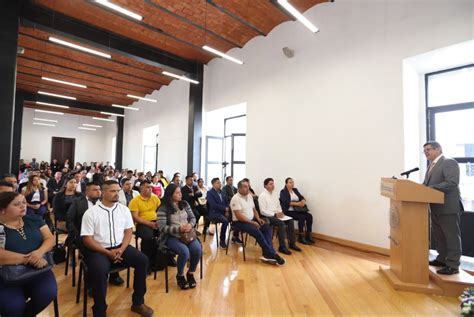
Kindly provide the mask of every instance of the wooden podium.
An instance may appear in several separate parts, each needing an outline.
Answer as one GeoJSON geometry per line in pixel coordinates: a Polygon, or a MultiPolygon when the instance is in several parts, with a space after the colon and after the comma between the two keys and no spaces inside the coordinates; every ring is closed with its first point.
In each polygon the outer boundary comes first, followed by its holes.
{"type": "Polygon", "coordinates": [[[465,287],[474,287],[474,277],[461,269],[458,275],[438,275],[435,267],[430,267],[428,263],[429,241],[429,220],[428,203],[444,203],[444,193],[405,179],[381,178],[381,195],[390,198],[390,268],[379,268],[395,289],[400,290],[458,297],[465,287]]]}

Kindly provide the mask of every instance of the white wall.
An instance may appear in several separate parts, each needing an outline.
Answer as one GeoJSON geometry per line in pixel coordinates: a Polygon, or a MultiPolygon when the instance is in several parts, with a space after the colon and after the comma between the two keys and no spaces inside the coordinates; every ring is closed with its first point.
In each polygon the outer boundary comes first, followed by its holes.
{"type": "Polygon", "coordinates": [[[160,140],[159,146],[158,169],[161,169],[168,175],[172,174],[177,171],[186,172],[189,104],[189,83],[183,81],[175,80],[168,86],[164,87],[147,97],[159,100],[155,103],[140,100],[132,105],[138,107],[141,111],[134,111],[130,110],[126,111],[124,127],[124,138],[123,167],[126,168],[142,170],[143,161],[143,129],[155,125],[159,125],[160,140]]]}
{"type": "MultiPolygon", "coordinates": [[[[75,161],[80,163],[95,161],[102,162],[111,161],[111,148],[112,138],[116,136],[116,123],[92,120],[88,117],[70,114],[58,115],[42,113],[38,113],[29,108],[24,108],[23,117],[21,148],[21,157],[29,162],[34,157],[39,161],[51,161],[51,151],[52,137],[56,137],[75,138],[75,161]],[[48,119],[59,120],[55,127],[43,126],[33,124],[35,117],[48,119]],[[83,123],[87,123],[103,126],[95,131],[81,130],[77,128],[83,123]]],[[[49,124],[51,122],[40,122],[49,124]]]]}
{"type": "Polygon", "coordinates": [[[300,190],[308,199],[310,208],[315,217],[315,232],[388,248],[388,201],[379,195],[379,181],[381,176],[393,176],[404,169],[403,77],[402,62],[405,58],[474,38],[474,0],[379,0],[339,0],[333,3],[317,5],[304,14],[322,30],[314,35],[298,22],[287,22],[274,29],[266,38],[260,37],[253,39],[242,49],[233,49],[228,53],[246,62],[242,67],[221,59],[212,60],[205,69],[205,110],[213,110],[247,101],[247,171],[254,187],[260,189],[264,177],[273,176],[281,189],[285,177],[292,176],[300,190]],[[295,58],[286,59],[280,49],[286,46],[295,50],[295,58]]]}

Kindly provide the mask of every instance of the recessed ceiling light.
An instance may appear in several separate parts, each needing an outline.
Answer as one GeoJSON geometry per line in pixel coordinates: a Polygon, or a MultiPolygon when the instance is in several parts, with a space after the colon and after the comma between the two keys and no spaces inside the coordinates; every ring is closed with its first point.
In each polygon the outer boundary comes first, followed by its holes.
{"type": "Polygon", "coordinates": [[[113,10],[128,16],[134,19],[141,21],[143,18],[142,16],[126,9],[121,7],[106,0],[96,0],[95,2],[102,5],[107,7],[113,10]]]}
{"type": "Polygon", "coordinates": [[[120,105],[114,104],[112,104],[112,107],[123,108],[123,109],[134,110],[138,111],[139,109],[139,108],[127,106],[120,105]]]}
{"type": "Polygon", "coordinates": [[[148,101],[156,103],[157,101],[158,100],[146,98],[133,95],[127,94],[127,98],[128,97],[136,99],[148,101]]]}
{"type": "Polygon", "coordinates": [[[67,109],[70,107],[68,106],[61,105],[49,103],[37,101],[34,103],[41,105],[49,106],[54,107],[67,109]]]}
{"type": "Polygon", "coordinates": [[[44,123],[33,122],[34,125],[38,125],[45,126],[55,127],[55,126],[54,124],[50,124],[44,123]]]}
{"type": "Polygon", "coordinates": [[[51,122],[56,123],[59,121],[57,120],[48,119],[40,118],[35,118],[33,119],[38,121],[51,122]]]}
{"type": "Polygon", "coordinates": [[[51,93],[40,91],[38,91],[39,94],[51,96],[56,97],[68,99],[73,100],[77,100],[77,98],[68,96],[62,95],[51,93]]]}
{"type": "Polygon", "coordinates": [[[114,122],[114,120],[112,119],[103,118],[99,117],[92,117],[92,119],[97,120],[103,121],[114,122]]]}
{"type": "Polygon", "coordinates": [[[66,41],[53,37],[49,37],[49,41],[66,46],[72,48],[85,52],[92,54],[110,59],[111,55],[92,49],[82,46],[66,41]]]}
{"type": "Polygon", "coordinates": [[[45,110],[35,109],[35,112],[46,113],[59,115],[63,115],[65,114],[61,112],[51,111],[45,110]]]}
{"type": "Polygon", "coordinates": [[[294,7],[286,0],[278,0],[278,3],[282,6],[292,15],[308,28],[311,32],[315,33],[319,31],[319,29],[315,26],[305,17],[294,7]]]}
{"type": "Polygon", "coordinates": [[[76,87],[83,88],[87,88],[87,86],[79,84],[69,82],[55,79],[50,78],[46,77],[40,77],[44,80],[59,83],[69,85],[76,87]]]}
{"type": "Polygon", "coordinates": [[[106,115],[117,116],[121,117],[125,117],[125,115],[121,114],[114,113],[101,111],[100,113],[106,115]]]}
{"type": "Polygon", "coordinates": [[[217,50],[206,45],[205,44],[202,48],[205,50],[222,57],[240,65],[244,64],[244,62],[237,59],[224,53],[217,50]]]}
{"type": "Polygon", "coordinates": [[[102,126],[98,125],[88,124],[84,124],[84,123],[81,125],[89,127],[102,128],[102,126]]]}
{"type": "Polygon", "coordinates": [[[95,131],[97,130],[93,128],[83,127],[78,127],[78,129],[85,130],[95,131]]]}
{"type": "Polygon", "coordinates": [[[199,84],[199,81],[194,80],[186,77],[182,75],[181,76],[173,73],[171,73],[167,71],[163,71],[162,74],[172,77],[182,80],[184,80],[195,84],[199,84]]]}

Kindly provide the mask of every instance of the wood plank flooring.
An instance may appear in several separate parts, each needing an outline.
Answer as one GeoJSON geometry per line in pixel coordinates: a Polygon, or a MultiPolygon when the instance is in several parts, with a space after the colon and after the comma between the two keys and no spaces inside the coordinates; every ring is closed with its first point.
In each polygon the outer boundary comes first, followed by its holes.
{"type": "MultiPolygon", "coordinates": [[[[254,245],[254,240],[250,237],[246,248],[247,262],[243,261],[241,247],[233,244],[229,248],[229,254],[225,256],[225,250],[216,249],[215,237],[208,237],[204,246],[203,280],[198,280],[197,289],[182,291],[177,288],[175,280],[175,268],[170,268],[170,292],[166,295],[164,287],[164,272],[159,272],[156,281],[151,275],[147,281],[146,303],[155,310],[155,316],[271,316],[404,316],[408,315],[427,316],[459,316],[458,300],[453,298],[394,291],[378,270],[379,264],[388,264],[388,258],[381,255],[366,253],[327,242],[318,241],[315,246],[302,246],[303,252],[284,257],[287,263],[280,267],[259,263],[260,248],[254,245]]],[[[64,263],[55,267],[59,290],[59,307],[61,316],[82,316],[82,303],[75,304],[75,289],[71,285],[72,275],[64,276],[64,263]]],[[[128,289],[124,286],[109,286],[107,298],[109,316],[138,316],[130,311],[132,288],[128,289]]],[[[39,316],[54,316],[52,305],[39,316]]],[[[89,297],[89,315],[92,316],[91,307],[94,301],[89,297]]],[[[125,279],[126,275],[124,270],[120,275],[125,279]]],[[[278,245],[275,237],[274,245],[278,245]]]]}

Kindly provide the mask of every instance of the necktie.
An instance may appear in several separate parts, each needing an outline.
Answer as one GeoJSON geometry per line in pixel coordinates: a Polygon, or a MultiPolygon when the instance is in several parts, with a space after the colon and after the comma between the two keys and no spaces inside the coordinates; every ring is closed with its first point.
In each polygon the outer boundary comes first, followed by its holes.
{"type": "Polygon", "coordinates": [[[433,168],[434,167],[436,163],[434,162],[432,162],[429,167],[428,170],[428,176],[430,176],[433,168]]]}

